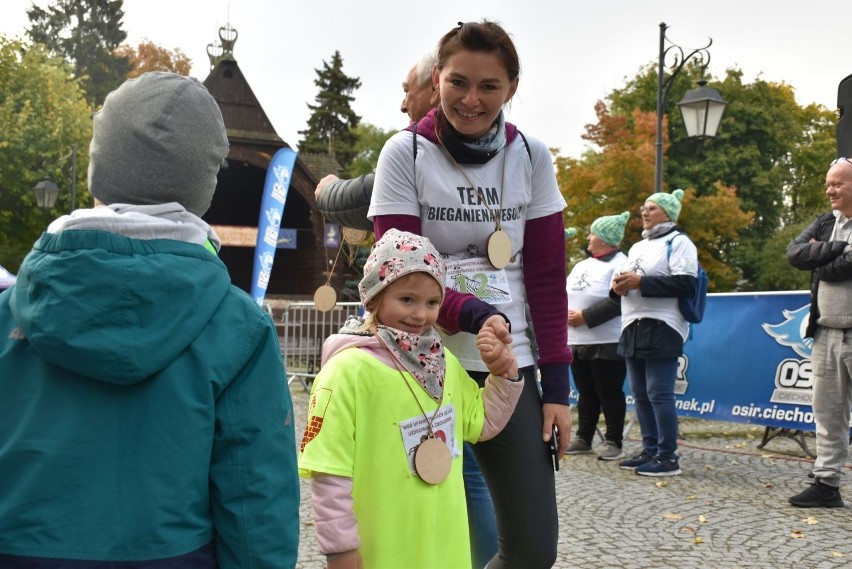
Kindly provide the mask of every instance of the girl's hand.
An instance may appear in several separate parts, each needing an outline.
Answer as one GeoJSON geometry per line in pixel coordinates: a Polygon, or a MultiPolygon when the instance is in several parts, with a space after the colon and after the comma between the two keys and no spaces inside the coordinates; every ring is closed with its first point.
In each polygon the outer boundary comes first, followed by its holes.
{"type": "Polygon", "coordinates": [[[514,378],[518,376],[518,368],[516,359],[509,345],[501,341],[494,330],[488,326],[484,326],[477,336],[476,346],[480,353],[481,358],[488,368],[492,375],[514,378]]]}
{"type": "Polygon", "coordinates": [[[510,344],[512,341],[509,325],[501,314],[496,314],[489,317],[483,324],[482,328],[490,328],[500,341],[506,344],[510,344]]]}

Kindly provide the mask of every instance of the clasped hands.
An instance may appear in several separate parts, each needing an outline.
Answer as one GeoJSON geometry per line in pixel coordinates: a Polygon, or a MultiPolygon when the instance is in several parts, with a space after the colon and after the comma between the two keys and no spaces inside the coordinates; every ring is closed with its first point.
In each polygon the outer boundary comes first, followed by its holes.
{"type": "Polygon", "coordinates": [[[519,374],[517,360],[510,346],[512,338],[504,319],[498,315],[488,318],[477,335],[476,346],[482,360],[488,368],[490,373],[495,376],[500,376],[513,379],[517,378],[519,374]]]}
{"type": "Polygon", "coordinates": [[[613,281],[612,289],[618,296],[624,296],[631,290],[640,288],[641,277],[639,274],[632,272],[624,272],[614,276],[613,281]]]}

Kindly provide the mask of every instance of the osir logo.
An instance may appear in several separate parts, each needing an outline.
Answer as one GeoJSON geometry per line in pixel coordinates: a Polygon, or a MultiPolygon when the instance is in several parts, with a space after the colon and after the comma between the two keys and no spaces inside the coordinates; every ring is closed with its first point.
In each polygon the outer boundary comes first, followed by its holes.
{"type": "Polygon", "coordinates": [[[809,314],[809,305],[806,305],[794,311],[786,310],[781,311],[786,320],[778,324],[770,324],[766,323],[762,324],[763,330],[772,337],[780,345],[792,348],[796,354],[803,358],[810,358],[813,340],[809,338],[804,337],[807,326],[809,314]]]}

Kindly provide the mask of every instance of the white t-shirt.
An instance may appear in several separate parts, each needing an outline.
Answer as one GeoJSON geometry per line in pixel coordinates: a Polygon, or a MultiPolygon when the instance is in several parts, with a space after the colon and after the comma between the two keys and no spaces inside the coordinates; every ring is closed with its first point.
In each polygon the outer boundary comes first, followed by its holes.
{"type": "MultiPolygon", "coordinates": [[[[676,231],[658,238],[642,240],[632,246],[628,253],[627,260],[617,273],[626,271],[635,272],[643,276],[697,275],[697,249],[687,236],[676,231]],[[670,257],[668,253],[668,244],[670,240],[672,247],[670,257]]],[[[678,299],[674,297],[643,297],[639,289],[632,289],[622,299],[622,330],[634,321],[641,318],[653,318],[664,322],[680,333],[685,342],[688,336],[688,325],[678,307],[678,299]]]]}
{"type": "MultiPolygon", "coordinates": [[[[513,348],[521,367],[535,364],[527,334],[526,305],[521,254],[526,221],[561,212],[566,205],[557,185],[553,163],[546,147],[541,141],[527,136],[529,155],[520,134],[487,164],[468,164],[456,166],[442,148],[418,134],[416,168],[414,162],[412,132],[400,131],[385,144],[379,158],[368,216],[409,215],[421,218],[421,233],[429,239],[448,263],[448,288],[473,293],[508,316],[512,324],[513,348]],[[501,270],[494,269],[487,260],[487,241],[495,229],[494,216],[498,210],[501,217],[501,226],[511,239],[513,253],[509,265],[501,270]]],[[[466,370],[487,371],[475,347],[475,336],[461,332],[445,338],[446,345],[457,357],[466,370]]]]}
{"type": "MultiPolygon", "coordinates": [[[[570,309],[581,311],[601,301],[609,296],[613,274],[623,266],[628,257],[622,252],[618,251],[607,262],[591,257],[579,262],[574,266],[567,279],[567,290],[570,309]]],[[[568,345],[588,345],[614,343],[618,343],[621,331],[621,318],[613,318],[591,329],[585,324],[568,328],[568,345]]]]}

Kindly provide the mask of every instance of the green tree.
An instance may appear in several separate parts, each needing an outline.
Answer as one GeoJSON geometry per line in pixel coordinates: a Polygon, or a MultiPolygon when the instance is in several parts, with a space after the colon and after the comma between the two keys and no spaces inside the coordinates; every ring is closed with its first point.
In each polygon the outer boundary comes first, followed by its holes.
{"type": "Polygon", "coordinates": [[[327,154],[335,158],[346,170],[357,154],[356,145],[357,137],[354,130],[359,124],[361,117],[355,114],[351,107],[354,98],[351,94],[362,85],[358,77],[349,77],[342,71],[343,61],[339,51],[334,51],[330,64],[324,60],[322,69],[315,69],[317,76],[313,83],[319,88],[315,105],[307,104],[312,113],[306,130],[298,131],[302,138],[298,144],[299,151],[304,153],[327,154]]]}
{"type": "Polygon", "coordinates": [[[75,76],[81,79],[92,103],[96,106],[102,104],[107,94],[122,83],[131,69],[130,61],[115,51],[128,36],[123,29],[123,0],[55,0],[45,9],[33,4],[27,13],[31,26],[28,30],[30,41],[48,46],[52,52],[62,56],[74,66],[75,76]]]}
{"type": "Polygon", "coordinates": [[[355,155],[345,172],[345,177],[352,178],[375,171],[380,152],[386,141],[398,131],[392,130],[384,130],[374,125],[367,123],[361,123],[353,129],[356,139],[354,147],[355,155]]]}
{"type": "Polygon", "coordinates": [[[71,68],[60,58],[52,57],[42,45],[28,46],[21,42],[0,36],[0,123],[3,127],[0,131],[0,244],[0,264],[15,272],[38,235],[45,229],[46,221],[70,210],[71,168],[69,154],[73,144],[77,145],[76,199],[78,204],[89,203],[86,181],[92,110],[86,100],[86,94],[78,80],[72,79],[71,68]],[[37,207],[33,188],[38,181],[47,176],[54,180],[61,189],[57,202],[52,210],[46,213],[37,207]]]}
{"type": "MultiPolygon", "coordinates": [[[[836,118],[824,107],[814,105],[803,108],[796,103],[793,88],[787,84],[767,82],[759,78],[750,84],[743,83],[741,70],[729,68],[723,81],[715,81],[708,74],[708,84],[719,91],[728,103],[717,137],[701,141],[687,138],[682,119],[673,104],[701,78],[701,69],[694,65],[687,65],[673,83],[667,105],[665,136],[671,143],[665,151],[663,179],[668,187],[693,187],[699,197],[716,191],[716,184],[736,189],[742,208],[755,214],[753,223],[741,233],[740,243],[726,251],[725,260],[735,266],[740,276],[736,286],[740,290],[759,290],[768,284],[760,275],[768,268],[767,262],[786,264],[786,257],[766,261],[767,248],[786,235],[785,227],[818,209],[826,165],[833,152],[836,118]]],[[[613,90],[609,98],[613,115],[629,117],[634,108],[654,113],[656,106],[656,70],[648,65],[622,89],[613,90]]],[[[780,265],[771,272],[781,273],[780,265]]]]}

